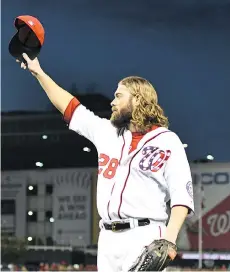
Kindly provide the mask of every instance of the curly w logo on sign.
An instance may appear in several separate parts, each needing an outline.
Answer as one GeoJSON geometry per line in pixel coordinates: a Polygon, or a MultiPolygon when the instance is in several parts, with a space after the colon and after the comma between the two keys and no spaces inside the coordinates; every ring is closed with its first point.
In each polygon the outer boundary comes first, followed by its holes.
{"type": "Polygon", "coordinates": [[[149,170],[153,172],[157,172],[160,168],[161,169],[164,164],[169,158],[171,154],[171,152],[172,151],[168,150],[165,151],[160,149],[157,147],[150,146],[143,148],[142,153],[143,157],[139,163],[140,170],[147,171],[149,170]]]}
{"type": "MultiPolygon", "coordinates": [[[[204,234],[203,237],[203,248],[206,249],[229,250],[230,232],[230,195],[221,201],[214,207],[208,211],[204,216],[203,214],[202,220],[203,224],[202,225],[204,234]]],[[[194,250],[198,248],[198,232],[189,232],[188,235],[190,243],[190,248],[194,250]]]]}
{"type": "Polygon", "coordinates": [[[230,232],[230,210],[229,210],[224,213],[220,214],[216,213],[217,214],[211,214],[207,219],[207,223],[210,227],[210,234],[215,237],[225,234],[230,232]]]}

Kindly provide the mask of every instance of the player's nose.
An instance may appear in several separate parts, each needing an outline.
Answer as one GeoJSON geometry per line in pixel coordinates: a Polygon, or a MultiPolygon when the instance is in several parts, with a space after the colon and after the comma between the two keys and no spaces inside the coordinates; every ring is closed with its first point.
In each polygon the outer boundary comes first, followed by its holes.
{"type": "Polygon", "coordinates": [[[114,100],[110,103],[111,107],[115,106],[115,102],[114,104],[115,101],[114,100]]]}

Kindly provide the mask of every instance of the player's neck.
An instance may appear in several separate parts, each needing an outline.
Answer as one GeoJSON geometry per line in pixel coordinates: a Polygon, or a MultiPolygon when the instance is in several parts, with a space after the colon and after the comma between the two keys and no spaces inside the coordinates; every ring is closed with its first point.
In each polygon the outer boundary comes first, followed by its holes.
{"type": "Polygon", "coordinates": [[[129,124],[128,130],[129,128],[130,132],[134,133],[132,132],[139,132],[138,128],[133,125],[134,124],[129,124]]]}

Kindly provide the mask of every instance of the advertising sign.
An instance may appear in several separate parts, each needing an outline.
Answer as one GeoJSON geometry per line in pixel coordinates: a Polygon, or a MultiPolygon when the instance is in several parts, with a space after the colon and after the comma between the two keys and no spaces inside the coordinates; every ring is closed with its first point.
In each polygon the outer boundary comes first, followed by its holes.
{"type": "Polygon", "coordinates": [[[199,219],[202,218],[202,248],[209,250],[229,250],[230,232],[230,163],[210,163],[208,164],[203,164],[191,165],[191,169],[193,178],[195,210],[195,215],[192,217],[187,219],[178,238],[178,245],[181,249],[188,250],[198,250],[198,245],[199,219]]]}
{"type": "Polygon", "coordinates": [[[91,243],[91,194],[92,172],[88,169],[70,169],[66,170],[58,170],[54,172],[52,177],[54,186],[53,197],[53,215],[54,219],[53,230],[53,240],[60,245],[86,246],[91,243]]]}

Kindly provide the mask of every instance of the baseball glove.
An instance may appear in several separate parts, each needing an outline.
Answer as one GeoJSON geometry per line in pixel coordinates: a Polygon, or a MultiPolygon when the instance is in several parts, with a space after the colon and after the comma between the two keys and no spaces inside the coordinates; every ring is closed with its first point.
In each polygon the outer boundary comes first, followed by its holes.
{"type": "Polygon", "coordinates": [[[136,261],[130,269],[129,271],[161,271],[165,269],[169,264],[172,260],[173,261],[177,254],[177,246],[171,242],[168,241],[164,239],[160,239],[158,240],[154,240],[150,245],[145,247],[141,254],[137,259],[136,261]]]}

